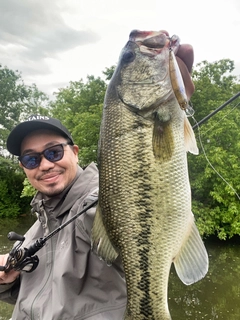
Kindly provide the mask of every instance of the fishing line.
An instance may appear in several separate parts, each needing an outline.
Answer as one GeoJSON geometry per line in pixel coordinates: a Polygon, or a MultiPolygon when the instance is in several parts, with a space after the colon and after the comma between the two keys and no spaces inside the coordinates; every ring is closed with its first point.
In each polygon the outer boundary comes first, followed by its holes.
{"type": "MultiPolygon", "coordinates": [[[[230,110],[227,114],[226,114],[218,121],[211,127],[207,130],[201,133],[203,135],[205,135],[208,131],[212,130],[215,126],[225,118],[236,108],[240,105],[240,102],[238,103],[231,109],[230,110]]],[[[191,116],[194,120],[199,130],[200,130],[198,125],[197,124],[196,119],[193,118],[195,117],[191,116]]]]}
{"type": "MultiPolygon", "coordinates": [[[[196,124],[196,125],[198,129],[198,134],[201,147],[203,151],[203,153],[208,163],[213,170],[228,186],[234,193],[240,201],[240,196],[237,192],[223,176],[216,170],[210,161],[207,155],[204,147],[202,141],[200,127],[198,125],[196,120],[192,114],[192,118],[196,124]]],[[[235,109],[235,108],[238,104],[231,110],[231,111],[235,109]]],[[[221,119],[222,120],[224,117],[221,119]]]]}

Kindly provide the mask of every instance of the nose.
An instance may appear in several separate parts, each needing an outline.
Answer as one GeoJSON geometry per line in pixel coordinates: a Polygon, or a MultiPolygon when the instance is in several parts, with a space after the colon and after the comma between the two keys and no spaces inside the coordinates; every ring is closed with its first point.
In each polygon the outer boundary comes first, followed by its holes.
{"type": "Polygon", "coordinates": [[[39,167],[40,170],[45,171],[46,171],[54,167],[55,164],[54,163],[49,161],[42,155],[41,157],[41,161],[39,167]]]}

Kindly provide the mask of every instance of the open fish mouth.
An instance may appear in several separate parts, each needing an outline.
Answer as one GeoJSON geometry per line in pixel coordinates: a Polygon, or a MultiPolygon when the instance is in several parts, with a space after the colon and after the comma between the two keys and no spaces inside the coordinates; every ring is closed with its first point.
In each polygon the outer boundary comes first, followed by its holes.
{"type": "Polygon", "coordinates": [[[131,41],[133,41],[147,48],[154,50],[159,50],[168,44],[170,39],[168,34],[166,31],[150,32],[146,32],[137,30],[133,30],[130,34],[129,39],[131,41]]]}

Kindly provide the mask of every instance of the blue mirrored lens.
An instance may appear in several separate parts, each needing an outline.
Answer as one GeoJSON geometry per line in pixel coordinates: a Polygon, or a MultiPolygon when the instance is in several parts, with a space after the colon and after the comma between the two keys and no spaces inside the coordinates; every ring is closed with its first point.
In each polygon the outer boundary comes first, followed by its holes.
{"type": "Polygon", "coordinates": [[[41,160],[41,156],[38,154],[29,154],[31,155],[26,155],[21,158],[21,160],[20,160],[24,167],[28,168],[29,169],[33,169],[39,166],[41,160]]]}
{"type": "Polygon", "coordinates": [[[43,152],[44,157],[49,161],[53,162],[56,161],[60,160],[63,156],[63,149],[62,145],[59,145],[48,149],[43,152]]]}
{"type": "Polygon", "coordinates": [[[30,169],[38,168],[39,164],[40,166],[42,154],[48,161],[53,162],[55,162],[60,160],[63,158],[64,152],[63,146],[67,145],[69,143],[63,144],[56,145],[44,150],[44,151],[40,153],[36,153],[28,154],[21,156],[18,158],[19,160],[25,168],[30,169]]]}

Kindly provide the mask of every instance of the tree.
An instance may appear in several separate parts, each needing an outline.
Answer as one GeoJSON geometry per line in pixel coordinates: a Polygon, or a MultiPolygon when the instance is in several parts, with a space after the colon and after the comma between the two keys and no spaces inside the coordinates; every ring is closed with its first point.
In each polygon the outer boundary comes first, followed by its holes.
{"type": "Polygon", "coordinates": [[[57,99],[51,104],[51,111],[53,116],[61,120],[66,127],[71,131],[74,141],[80,148],[79,157],[81,166],[85,166],[92,161],[97,161],[97,148],[100,126],[103,102],[106,89],[106,84],[102,79],[92,76],[88,76],[86,84],[82,80],[69,83],[71,84],[66,88],[59,89],[59,92],[55,94],[57,99]]]}
{"type": "Polygon", "coordinates": [[[38,90],[35,84],[29,86],[25,85],[18,71],[14,71],[0,65],[0,146],[0,217],[15,216],[21,213],[25,213],[29,208],[29,198],[20,198],[23,188],[23,183],[25,176],[23,172],[19,167],[15,157],[9,155],[6,151],[6,143],[7,137],[14,126],[31,114],[36,113],[46,114],[47,112],[48,97],[42,92],[38,90]]]}
{"type": "Polygon", "coordinates": [[[0,132],[0,154],[5,149],[7,136],[8,136],[13,127],[21,121],[27,116],[31,114],[46,110],[48,99],[47,95],[37,89],[36,85],[29,86],[25,85],[21,77],[21,75],[18,71],[14,71],[0,65],[0,132]]]}
{"type": "Polygon", "coordinates": [[[108,68],[105,68],[105,72],[104,70],[103,73],[105,76],[106,80],[110,80],[111,79],[116,68],[116,66],[114,65],[108,68]]]}
{"type": "MultiPolygon", "coordinates": [[[[198,146],[202,145],[204,149],[200,148],[200,155],[196,157],[189,155],[189,171],[193,197],[193,208],[197,221],[198,226],[202,234],[206,235],[215,234],[221,239],[229,238],[236,234],[240,234],[240,182],[239,178],[240,174],[240,166],[239,162],[240,154],[240,134],[239,130],[240,124],[240,112],[239,108],[232,109],[236,102],[234,102],[213,117],[200,128],[200,132],[196,131],[198,146]]],[[[196,112],[197,122],[210,113],[229,99],[240,90],[240,85],[237,78],[230,73],[234,70],[234,64],[232,60],[224,59],[213,63],[209,63],[204,61],[196,66],[192,75],[195,86],[195,92],[192,97],[192,102],[196,112]]]]}
{"type": "Polygon", "coordinates": [[[4,158],[5,157],[0,156],[0,178],[1,176],[0,183],[0,217],[14,217],[22,213],[26,213],[30,208],[29,204],[30,200],[29,198],[20,198],[23,187],[23,183],[25,176],[23,172],[16,163],[4,158]]]}

